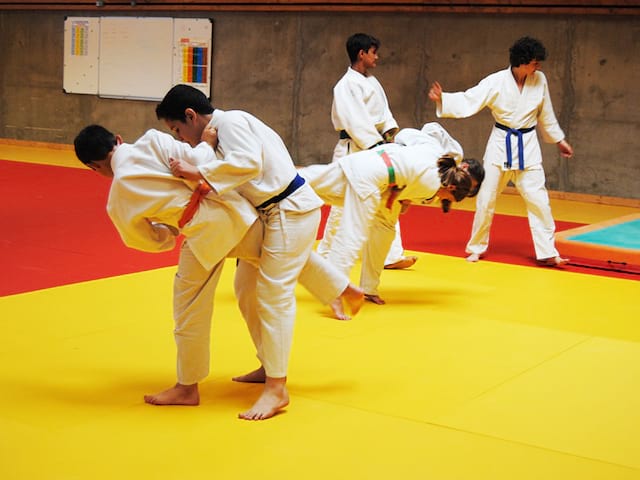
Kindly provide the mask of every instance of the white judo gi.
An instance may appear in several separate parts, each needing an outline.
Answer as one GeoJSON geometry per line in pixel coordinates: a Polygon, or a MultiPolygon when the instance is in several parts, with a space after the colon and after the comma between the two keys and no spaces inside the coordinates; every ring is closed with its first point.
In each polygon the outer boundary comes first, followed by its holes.
{"type": "Polygon", "coordinates": [[[554,241],[555,225],[550,208],[539,142],[535,130],[539,131],[545,142],[554,143],[562,141],[565,136],[555,116],[545,75],[540,70],[527,77],[523,89],[519,90],[510,68],[486,76],[478,85],[463,92],[451,93],[442,92],[442,100],[437,109],[437,116],[445,118],[467,118],[486,107],[491,110],[495,122],[512,129],[536,129],[521,134],[522,150],[518,147],[518,133],[506,131],[494,125],[488,140],[484,157],[485,178],[477,197],[475,213],[471,236],[466,248],[468,253],[483,254],[488,248],[490,228],[495,210],[497,196],[511,179],[525,201],[537,259],[546,259],[558,256],[554,241]],[[509,134],[511,158],[507,155],[507,138],[509,134]],[[519,164],[521,155],[523,160],[522,169],[519,164]]]}
{"type": "MultiPolygon", "coordinates": [[[[365,76],[350,67],[334,87],[331,117],[334,128],[339,132],[346,132],[350,138],[340,138],[335,147],[332,160],[334,162],[346,155],[368,149],[384,140],[382,134],[399,126],[391,113],[384,89],[377,79],[373,75],[365,76]]],[[[332,242],[341,218],[341,207],[332,206],[325,227],[323,237],[318,246],[318,252],[326,258],[332,248],[332,242]]],[[[401,239],[400,227],[399,222],[395,227],[397,231],[384,264],[392,264],[402,259],[404,251],[401,239]]]]}
{"type": "Polygon", "coordinates": [[[286,377],[296,310],[294,289],[302,270],[312,251],[319,225],[322,202],[309,185],[305,183],[268,206],[261,206],[266,202],[283,194],[299,175],[284,143],[278,134],[252,114],[240,111],[224,111],[215,109],[209,125],[217,129],[218,143],[215,152],[217,158],[205,164],[198,164],[199,171],[216,192],[223,193],[235,190],[257,208],[265,229],[258,269],[240,262],[238,274],[244,278],[235,282],[241,291],[255,291],[256,299],[243,295],[247,302],[239,302],[267,376],[274,378],[286,377]]]}
{"type": "Polygon", "coordinates": [[[399,132],[400,138],[413,145],[386,144],[373,149],[350,154],[329,165],[312,165],[298,170],[327,204],[343,206],[342,220],[334,239],[334,247],[327,258],[343,272],[348,275],[362,251],[363,260],[360,283],[366,294],[377,295],[385,255],[395,235],[395,228],[402,206],[400,202],[404,200],[417,205],[432,200],[441,185],[437,162],[445,154],[461,160],[463,153],[461,147],[438,124],[427,124],[421,131],[406,129],[399,132]],[[401,188],[391,205],[387,207],[387,201],[392,192],[389,186],[389,171],[381,155],[383,151],[387,154],[393,167],[397,186],[401,188]]]}
{"type": "MultiPolygon", "coordinates": [[[[263,233],[263,226],[254,207],[238,193],[232,190],[221,195],[210,193],[201,201],[195,215],[180,231],[186,237],[181,248],[177,273],[174,282],[174,333],[177,349],[177,377],[179,383],[187,385],[199,382],[208,375],[210,362],[210,328],[215,290],[221,273],[225,257],[237,257],[256,264],[259,259],[263,233]]],[[[107,205],[108,214],[125,244],[132,248],[149,252],[171,251],[175,246],[179,220],[196,184],[173,176],[169,167],[169,158],[181,158],[195,164],[207,162],[215,158],[211,147],[203,143],[192,149],[188,144],[176,140],[168,134],[154,130],[150,130],[133,144],[120,144],[114,153],[110,164],[114,173],[107,205]]],[[[337,297],[347,287],[348,279],[335,270],[327,267],[326,262],[316,255],[307,263],[299,281],[325,304],[337,297]]],[[[239,293],[254,298],[255,291],[239,293]]]]}

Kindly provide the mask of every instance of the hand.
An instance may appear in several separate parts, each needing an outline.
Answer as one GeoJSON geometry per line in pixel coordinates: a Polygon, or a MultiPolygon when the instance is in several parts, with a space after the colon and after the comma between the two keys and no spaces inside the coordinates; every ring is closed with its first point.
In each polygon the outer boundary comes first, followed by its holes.
{"type": "Polygon", "coordinates": [[[218,143],[217,129],[211,125],[207,125],[203,131],[200,139],[208,144],[214,149],[217,147],[218,143]]]}
{"type": "Polygon", "coordinates": [[[557,145],[560,151],[562,157],[567,158],[571,158],[573,154],[573,149],[569,143],[565,140],[563,138],[563,140],[557,143],[557,145]]]}
{"type": "Polygon", "coordinates": [[[180,178],[197,181],[203,178],[199,170],[193,165],[183,160],[179,159],[170,158],[169,162],[169,166],[173,175],[180,178]]]}
{"type": "Polygon", "coordinates": [[[399,129],[397,128],[392,128],[383,133],[383,138],[386,144],[387,143],[392,143],[394,142],[394,138],[397,133],[399,129]]]}
{"type": "Polygon", "coordinates": [[[443,91],[441,86],[436,80],[432,85],[428,93],[428,98],[434,102],[436,103],[440,103],[442,98],[442,95],[443,91]]]}
{"type": "Polygon", "coordinates": [[[151,219],[146,218],[146,220],[155,232],[157,235],[164,230],[169,230],[170,234],[176,237],[180,234],[179,230],[173,226],[167,224],[155,222],[150,220],[151,219]]]}

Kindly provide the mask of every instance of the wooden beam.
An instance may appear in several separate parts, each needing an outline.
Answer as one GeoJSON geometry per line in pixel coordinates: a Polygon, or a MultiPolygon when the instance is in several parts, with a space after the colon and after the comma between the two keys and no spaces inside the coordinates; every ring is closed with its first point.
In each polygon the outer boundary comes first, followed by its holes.
{"type": "Polygon", "coordinates": [[[9,0],[0,0],[0,10],[57,10],[103,12],[130,12],[134,13],[176,11],[174,10],[207,12],[224,11],[319,12],[355,12],[366,11],[371,12],[464,13],[521,14],[595,15],[640,15],[640,0],[563,0],[558,2],[535,0],[473,0],[464,2],[451,0],[433,0],[427,1],[405,0],[280,0],[271,1],[261,0],[181,0],[68,0],[63,3],[52,0],[28,0],[20,3],[9,0]]]}

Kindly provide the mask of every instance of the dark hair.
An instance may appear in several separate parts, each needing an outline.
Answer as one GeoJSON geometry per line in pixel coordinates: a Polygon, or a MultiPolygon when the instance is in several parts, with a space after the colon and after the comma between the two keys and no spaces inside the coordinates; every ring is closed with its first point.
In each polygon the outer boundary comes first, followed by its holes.
{"type": "Polygon", "coordinates": [[[468,197],[473,197],[477,195],[485,176],[485,171],[483,166],[480,162],[472,158],[465,159],[460,163],[465,163],[469,166],[467,170],[470,175],[478,184],[469,191],[468,197]]]}
{"type": "Polygon", "coordinates": [[[510,65],[513,67],[529,64],[532,60],[545,61],[547,54],[546,49],[542,43],[536,39],[526,36],[516,41],[509,50],[510,54],[510,65]]]}
{"type": "Polygon", "coordinates": [[[346,49],[350,60],[352,64],[356,62],[358,58],[358,53],[362,50],[368,52],[371,47],[378,49],[380,46],[380,41],[376,38],[370,35],[362,33],[357,33],[349,37],[346,43],[346,49]]]}
{"type": "Polygon", "coordinates": [[[190,108],[199,114],[211,114],[214,109],[209,100],[204,93],[194,87],[188,85],[180,84],[171,88],[160,103],[156,107],[156,115],[159,120],[186,121],[185,109],[190,108]]]}
{"type": "Polygon", "coordinates": [[[441,183],[445,187],[452,185],[457,188],[451,192],[457,202],[461,201],[469,194],[471,187],[471,177],[469,173],[457,166],[454,159],[450,157],[442,157],[437,162],[441,183]]]}
{"type": "Polygon", "coordinates": [[[80,161],[86,165],[96,161],[105,160],[114,147],[117,143],[115,135],[100,125],[90,125],[81,130],[74,140],[74,147],[76,155],[80,161]]]}

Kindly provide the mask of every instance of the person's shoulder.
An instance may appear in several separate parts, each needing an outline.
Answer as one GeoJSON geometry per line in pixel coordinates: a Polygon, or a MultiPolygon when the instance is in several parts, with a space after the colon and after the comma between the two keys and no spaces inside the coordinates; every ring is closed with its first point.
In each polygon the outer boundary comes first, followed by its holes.
{"type": "Polygon", "coordinates": [[[241,120],[245,120],[248,118],[255,118],[255,116],[248,112],[241,110],[236,109],[236,110],[216,111],[221,113],[215,116],[223,123],[228,122],[236,122],[241,120]]]}
{"type": "Polygon", "coordinates": [[[499,85],[506,81],[509,81],[512,77],[510,67],[492,72],[481,79],[478,85],[482,85],[486,88],[500,88],[499,85]]]}
{"type": "Polygon", "coordinates": [[[222,128],[240,125],[248,125],[260,121],[257,117],[250,113],[242,110],[229,110],[222,112],[221,116],[217,116],[217,124],[218,128],[222,128]]]}
{"type": "Polygon", "coordinates": [[[350,82],[353,78],[350,72],[349,68],[338,80],[333,88],[337,88],[350,82]]]}
{"type": "Polygon", "coordinates": [[[485,79],[493,79],[501,77],[509,76],[511,73],[511,67],[508,67],[491,73],[486,76],[485,79]]]}
{"type": "Polygon", "coordinates": [[[342,77],[338,80],[337,84],[343,84],[348,83],[359,82],[363,81],[366,77],[350,67],[349,67],[342,77]]]}
{"type": "Polygon", "coordinates": [[[138,140],[138,142],[155,143],[164,143],[176,141],[176,139],[170,134],[153,128],[147,130],[138,140]]]}
{"type": "Polygon", "coordinates": [[[536,70],[538,71],[534,72],[534,77],[538,82],[547,83],[546,75],[541,71],[540,70],[536,70]]]}

